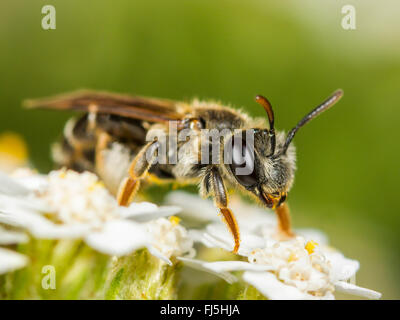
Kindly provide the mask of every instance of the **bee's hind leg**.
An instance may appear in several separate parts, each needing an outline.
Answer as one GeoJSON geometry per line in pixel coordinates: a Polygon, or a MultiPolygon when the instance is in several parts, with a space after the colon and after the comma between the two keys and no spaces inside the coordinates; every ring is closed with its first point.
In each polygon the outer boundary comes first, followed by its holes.
{"type": "Polygon", "coordinates": [[[235,217],[232,211],[228,207],[228,201],[227,192],[224,183],[220,174],[217,168],[213,167],[210,171],[209,175],[206,179],[205,183],[210,183],[214,194],[214,198],[215,204],[219,209],[224,221],[228,227],[231,233],[234,238],[235,245],[234,246],[233,253],[237,253],[240,245],[240,234],[238,225],[235,217]]]}
{"type": "Polygon", "coordinates": [[[132,162],[129,169],[129,176],[122,181],[118,191],[117,199],[120,206],[128,206],[132,200],[138,190],[140,186],[140,180],[144,178],[155,161],[157,157],[159,144],[157,141],[153,141],[145,145],[135,157],[132,162]]]}

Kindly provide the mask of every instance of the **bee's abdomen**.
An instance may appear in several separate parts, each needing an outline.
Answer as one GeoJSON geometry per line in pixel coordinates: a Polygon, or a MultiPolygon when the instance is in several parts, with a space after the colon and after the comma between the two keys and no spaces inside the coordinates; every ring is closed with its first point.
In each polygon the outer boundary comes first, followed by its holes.
{"type": "Polygon", "coordinates": [[[101,133],[107,133],[110,139],[110,145],[115,142],[121,143],[133,153],[145,143],[146,130],[143,127],[141,121],[109,115],[96,115],[94,118],[91,114],[86,114],[77,119],[73,118],[68,121],[64,128],[62,141],[53,145],[52,152],[53,159],[58,166],[66,167],[81,172],[86,170],[96,172],[96,149],[98,145],[98,140],[101,133]]]}
{"type": "Polygon", "coordinates": [[[54,144],[52,148],[52,157],[57,166],[62,167],[66,167],[81,172],[86,170],[90,171],[94,171],[95,151],[96,140],[94,136],[86,131],[88,120],[86,115],[78,119],[70,119],[65,125],[61,142],[54,144]]]}

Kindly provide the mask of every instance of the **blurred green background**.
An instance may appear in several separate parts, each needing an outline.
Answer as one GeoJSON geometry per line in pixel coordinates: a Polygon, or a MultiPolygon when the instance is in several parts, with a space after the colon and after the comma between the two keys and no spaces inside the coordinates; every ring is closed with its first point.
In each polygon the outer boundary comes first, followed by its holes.
{"type": "Polygon", "coordinates": [[[2,0],[0,7],[0,132],[12,130],[23,135],[27,142],[33,164],[43,172],[52,168],[48,147],[59,135],[63,124],[70,114],[39,110],[27,111],[21,108],[22,99],[52,95],[80,88],[89,88],[175,99],[211,98],[243,108],[253,115],[263,116],[264,112],[253,100],[258,93],[268,96],[275,108],[277,128],[288,130],[307,112],[338,88],[344,89],[345,96],[338,105],[302,130],[295,139],[298,152],[298,173],[289,199],[295,226],[316,228],[326,231],[333,244],[347,255],[361,261],[361,269],[357,276],[357,284],[381,291],[385,299],[400,298],[400,233],[400,228],[398,120],[400,116],[400,3],[396,1],[315,1],[161,0],[155,1],[45,0],[2,0]],[[41,7],[48,3],[56,7],[57,30],[43,30],[41,26],[41,7]],[[341,7],[350,3],[356,7],[356,30],[344,30],[341,26],[341,7]]]}

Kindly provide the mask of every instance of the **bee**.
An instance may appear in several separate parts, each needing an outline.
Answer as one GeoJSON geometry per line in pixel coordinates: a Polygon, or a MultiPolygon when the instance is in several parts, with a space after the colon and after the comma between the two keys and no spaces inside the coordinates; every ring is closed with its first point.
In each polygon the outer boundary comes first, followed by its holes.
{"type": "MultiPolygon", "coordinates": [[[[289,209],[285,201],[293,183],[296,166],[295,149],[291,143],[295,135],[300,128],[336,103],[343,96],[343,90],[338,90],[300,120],[294,128],[286,135],[282,132],[275,132],[274,121],[274,114],[271,104],[265,97],[258,95],[255,99],[266,111],[267,118],[252,118],[245,113],[219,103],[194,100],[189,103],[169,100],[125,95],[103,92],[82,90],[72,93],[48,98],[26,101],[25,106],[29,108],[43,108],[61,110],[72,110],[84,112],[80,117],[71,119],[66,123],[62,142],[54,145],[52,152],[55,162],[59,165],[79,171],[89,170],[97,174],[116,197],[120,205],[127,206],[131,203],[141,184],[159,182],[198,183],[200,195],[205,198],[211,196],[234,239],[233,253],[237,253],[240,245],[240,234],[237,221],[229,206],[227,188],[230,187],[252,196],[262,205],[275,211],[278,218],[278,235],[282,238],[288,238],[294,235],[291,228],[289,209]],[[161,143],[157,138],[149,139],[156,132],[163,132],[168,138],[173,134],[169,125],[173,121],[178,134],[184,130],[190,135],[190,139],[178,142],[176,146],[180,156],[175,163],[157,161],[161,143]],[[231,161],[223,162],[220,157],[215,161],[200,161],[203,152],[216,144],[204,133],[214,129],[227,131],[217,143],[217,149],[222,152],[229,147],[232,156],[231,161]],[[252,137],[251,144],[246,138],[249,131],[252,137]],[[248,168],[245,173],[238,173],[238,169],[248,168]],[[206,150],[201,146],[205,140],[206,150]]],[[[167,145],[167,154],[171,145],[167,145]]]]}

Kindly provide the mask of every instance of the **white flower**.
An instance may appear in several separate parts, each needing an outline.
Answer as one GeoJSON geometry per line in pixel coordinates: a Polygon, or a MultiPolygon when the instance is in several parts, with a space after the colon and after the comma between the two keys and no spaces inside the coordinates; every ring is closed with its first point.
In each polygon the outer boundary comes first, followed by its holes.
{"type": "MultiPolygon", "coordinates": [[[[243,271],[242,280],[258,289],[265,296],[270,299],[334,299],[334,291],[341,291],[373,299],[379,299],[381,294],[372,290],[362,288],[350,283],[346,282],[354,276],[359,268],[358,261],[345,258],[341,253],[328,246],[326,236],[315,230],[296,230],[297,237],[287,241],[279,241],[274,238],[274,232],[276,228],[276,219],[273,214],[240,202],[234,201],[229,205],[237,217],[242,239],[239,254],[245,257],[248,261],[225,261],[207,262],[186,258],[178,258],[192,266],[218,275],[230,282],[237,280],[228,272],[235,271],[243,271]]],[[[221,248],[232,251],[232,240],[224,225],[217,222],[213,215],[215,215],[215,209],[210,201],[201,200],[197,197],[180,192],[169,195],[169,203],[175,203],[179,201],[183,206],[184,214],[192,214],[192,218],[198,218],[211,221],[204,229],[189,231],[194,240],[200,242],[208,247],[221,248]]]]}
{"type": "Polygon", "coordinates": [[[179,225],[179,218],[175,217],[170,217],[168,220],[164,218],[160,218],[156,220],[149,222],[147,226],[149,232],[153,235],[153,239],[152,243],[153,247],[157,249],[164,255],[168,257],[175,256],[181,256],[186,255],[192,257],[196,254],[193,247],[193,240],[189,235],[186,229],[179,225]]]}
{"type": "Polygon", "coordinates": [[[159,207],[149,202],[133,203],[128,207],[120,207],[112,196],[94,174],[88,172],[80,173],[69,170],[60,170],[51,172],[47,175],[36,174],[29,170],[24,169],[16,171],[12,178],[4,174],[0,175],[0,223],[26,229],[36,238],[51,239],[84,239],[87,244],[100,252],[111,255],[122,256],[141,248],[147,248],[154,255],[170,264],[170,255],[190,253],[192,248],[180,226],[163,230],[163,234],[151,232],[153,224],[152,220],[177,213],[180,209],[174,206],[166,207],[159,207]],[[165,242],[159,245],[157,238],[175,238],[174,242],[168,242],[170,248],[164,252],[165,242]],[[178,229],[179,238],[176,229],[178,229]]]}
{"type": "MultiPolygon", "coordinates": [[[[27,264],[28,259],[25,256],[8,249],[2,248],[0,246],[0,275],[23,267],[27,264]]],[[[9,245],[19,243],[26,242],[28,238],[24,233],[14,231],[10,231],[0,226],[0,245],[9,245]]]]}

